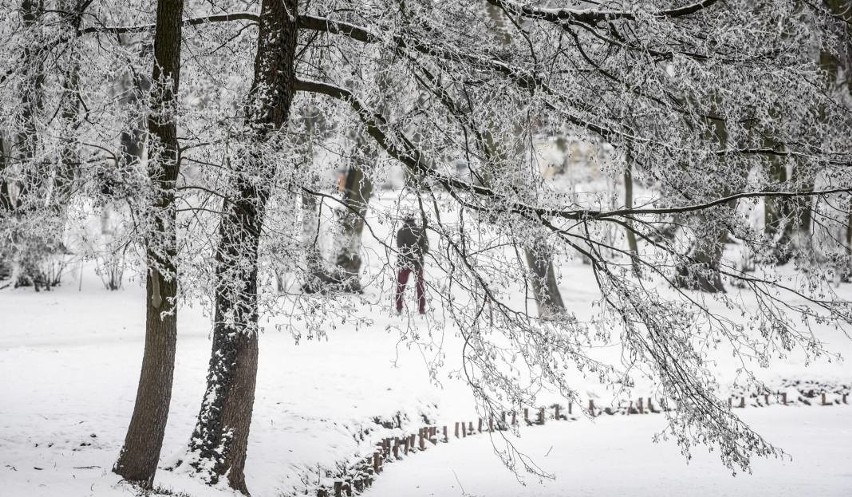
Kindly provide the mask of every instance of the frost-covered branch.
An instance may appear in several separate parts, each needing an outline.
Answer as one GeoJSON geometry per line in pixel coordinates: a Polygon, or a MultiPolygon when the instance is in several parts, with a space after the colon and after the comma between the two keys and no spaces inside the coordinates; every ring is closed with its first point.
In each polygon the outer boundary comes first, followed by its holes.
{"type": "MultiPolygon", "coordinates": [[[[249,21],[256,24],[260,22],[260,18],[257,14],[249,12],[238,12],[234,13],[219,14],[207,16],[186,19],[181,22],[182,26],[195,26],[207,24],[236,21],[240,20],[249,21]]],[[[123,34],[147,32],[155,28],[156,24],[148,24],[144,25],[122,26],[91,26],[82,28],[78,31],[78,35],[82,35],[94,33],[123,34]]]]}
{"type": "MultiPolygon", "coordinates": [[[[636,12],[610,10],[584,9],[580,10],[563,8],[549,8],[535,7],[528,4],[521,4],[508,0],[487,0],[490,4],[504,9],[510,13],[533,19],[539,19],[554,23],[572,22],[591,23],[620,19],[629,20],[636,20],[636,12]]],[[[703,0],[694,4],[682,7],[650,12],[649,16],[663,18],[676,18],[690,15],[705,9],[715,4],[718,0],[703,0]]]]}

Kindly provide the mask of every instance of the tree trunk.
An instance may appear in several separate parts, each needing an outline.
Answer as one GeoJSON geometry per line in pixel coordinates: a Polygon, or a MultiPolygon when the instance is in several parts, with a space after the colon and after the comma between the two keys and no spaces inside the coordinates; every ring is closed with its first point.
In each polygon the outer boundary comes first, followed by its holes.
{"type": "Polygon", "coordinates": [[[174,203],[176,183],[179,170],[179,151],[174,107],[179,84],[183,0],[158,0],[152,79],[157,88],[152,94],[148,128],[151,142],[148,172],[154,193],[151,217],[152,228],[148,234],[146,254],[148,268],[146,280],[146,331],[145,346],[135,406],[123,447],[113,470],[127,480],[138,484],[147,489],[152,486],[162,445],[171,396],[176,344],[177,311],[176,306],[177,289],[176,256],[176,212],[174,203]]]}
{"type": "MultiPolygon", "coordinates": [[[[632,221],[627,221],[626,234],[631,260],[632,269],[635,276],[641,276],[641,269],[638,254],[638,244],[632,221]]],[[[631,158],[628,154],[628,162],[624,174],[625,204],[626,209],[633,209],[633,183],[631,158]]]]}
{"type": "Polygon", "coordinates": [[[554,267],[552,261],[552,252],[544,240],[538,240],[524,249],[525,257],[531,272],[529,280],[532,286],[540,318],[544,320],[552,319],[565,312],[565,307],[556,280],[554,267]]]}
{"type": "Polygon", "coordinates": [[[4,135],[0,132],[0,218],[11,215],[14,205],[12,201],[10,184],[6,175],[6,169],[9,162],[8,157],[9,151],[6,145],[6,141],[4,135]]]}
{"type": "MultiPolygon", "coordinates": [[[[363,230],[369,202],[372,195],[373,185],[361,166],[357,164],[351,164],[347,172],[343,197],[343,207],[339,213],[342,230],[336,244],[335,272],[334,277],[339,280],[341,291],[356,292],[361,292],[360,277],[360,272],[362,261],[360,254],[363,230]]],[[[367,156],[375,159],[375,151],[371,148],[372,153],[367,156]]]]}
{"type": "Polygon", "coordinates": [[[258,349],[258,299],[257,290],[258,248],[265,211],[275,174],[275,165],[253,154],[288,119],[294,91],[295,73],[295,52],[297,37],[297,0],[262,0],[257,53],[254,70],[254,79],[246,106],[246,124],[250,129],[245,151],[233,160],[232,199],[225,205],[219,231],[220,238],[216,250],[216,287],[212,350],[207,379],[207,387],[189,449],[197,455],[192,465],[214,483],[227,474],[228,484],[235,490],[248,494],[244,473],[247,445],[254,398],[258,349]]]}
{"type": "Polygon", "coordinates": [[[33,45],[25,49],[24,55],[26,72],[23,79],[24,83],[21,90],[22,104],[22,111],[21,115],[22,129],[17,135],[16,147],[24,165],[23,179],[19,186],[19,208],[24,203],[24,208],[28,210],[37,205],[44,199],[44,187],[47,176],[36,163],[40,137],[37,122],[43,108],[43,88],[45,80],[44,67],[41,51],[41,17],[43,13],[43,4],[41,0],[22,0],[21,5],[22,18],[24,27],[34,33],[33,45]]]}
{"type": "Polygon", "coordinates": [[[693,230],[696,237],[690,249],[688,260],[678,264],[674,281],[676,287],[712,293],[726,292],[719,273],[721,258],[728,233],[725,228],[711,228],[707,231],[699,228],[706,225],[717,226],[719,221],[707,221],[703,215],[696,215],[693,220],[696,226],[693,230]]]}
{"type": "Polygon", "coordinates": [[[301,240],[304,257],[305,269],[304,283],[302,285],[302,290],[307,293],[321,292],[330,281],[329,277],[326,273],[319,244],[319,214],[317,200],[315,196],[304,191],[301,196],[302,216],[302,231],[301,240]]]}
{"type": "MultiPolygon", "coordinates": [[[[18,218],[22,219],[43,205],[46,192],[46,179],[50,176],[38,159],[40,133],[37,124],[43,109],[44,66],[41,51],[42,42],[41,21],[44,6],[42,0],[22,0],[20,9],[24,28],[33,34],[32,44],[24,48],[24,62],[20,94],[22,102],[21,118],[21,128],[13,140],[14,155],[19,158],[21,169],[21,180],[16,182],[17,194],[12,208],[18,218]]],[[[42,286],[44,279],[40,266],[45,256],[44,244],[38,233],[26,229],[14,231],[11,235],[13,248],[11,255],[18,272],[15,286],[33,286],[37,292],[42,286]]]]}
{"type": "MultiPolygon", "coordinates": [[[[7,218],[13,215],[13,206],[10,185],[6,176],[6,170],[8,162],[4,136],[0,132],[0,225],[5,225],[7,218]]],[[[11,248],[0,243],[0,281],[11,278],[13,273],[11,248]]],[[[5,287],[1,283],[0,288],[5,287]]]]}
{"type": "MultiPolygon", "coordinates": [[[[530,270],[530,282],[537,305],[540,319],[553,319],[557,314],[564,313],[565,309],[561,294],[556,283],[555,272],[552,260],[553,253],[544,240],[536,239],[523,242],[526,262],[530,270]]],[[[492,130],[485,130],[481,145],[490,162],[506,167],[511,161],[515,161],[526,152],[520,144],[510,149],[498,143],[493,134],[492,130]]],[[[488,14],[494,22],[494,33],[503,45],[511,45],[512,37],[508,29],[510,23],[503,10],[490,4],[486,7],[488,14]]],[[[499,171],[491,170],[483,172],[478,179],[487,185],[499,171]]],[[[513,129],[518,136],[522,133],[522,126],[516,122],[513,129]]],[[[522,143],[523,139],[517,142],[522,143]]]]}
{"type": "MultiPolygon", "coordinates": [[[[76,136],[77,131],[80,105],[79,92],[79,73],[78,50],[72,48],[69,52],[69,58],[62,72],[62,99],[61,114],[63,126],[58,166],[54,176],[51,203],[60,224],[58,233],[60,241],[65,220],[65,212],[73,194],[75,177],[80,163],[79,142],[76,136]]],[[[60,4],[61,9],[68,12],[63,19],[63,23],[67,29],[74,31],[78,30],[82,21],[82,0],[63,0],[60,4]]]]}

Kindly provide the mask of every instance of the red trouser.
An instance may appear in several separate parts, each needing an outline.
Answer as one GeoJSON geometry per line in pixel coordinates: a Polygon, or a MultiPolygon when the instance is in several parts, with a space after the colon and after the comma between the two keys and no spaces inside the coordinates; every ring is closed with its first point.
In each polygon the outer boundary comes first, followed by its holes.
{"type": "MultiPolygon", "coordinates": [[[[401,312],[403,307],[403,297],[406,285],[412,269],[407,267],[398,269],[397,282],[397,286],[395,298],[395,303],[397,312],[401,312]]],[[[423,271],[422,267],[414,269],[416,282],[415,282],[417,301],[418,299],[418,309],[420,314],[425,314],[426,303],[425,296],[425,284],[423,271]]]]}

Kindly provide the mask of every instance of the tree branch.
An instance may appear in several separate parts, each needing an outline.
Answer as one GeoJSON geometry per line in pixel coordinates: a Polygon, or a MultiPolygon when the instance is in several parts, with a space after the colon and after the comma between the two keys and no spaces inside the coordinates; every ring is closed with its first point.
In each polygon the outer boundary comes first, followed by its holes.
{"type": "Polygon", "coordinates": [[[609,211],[586,211],[588,217],[592,219],[601,219],[609,217],[620,217],[649,214],[658,215],[684,213],[705,210],[722,205],[735,200],[750,198],[791,198],[820,196],[841,193],[852,193],[852,187],[844,187],[822,190],[790,191],[771,191],[741,192],[716,199],[708,202],[678,207],[650,209],[620,209],[609,211]]]}
{"type": "Polygon", "coordinates": [[[613,218],[631,219],[638,215],[662,215],[700,211],[710,209],[739,199],[772,197],[777,198],[812,197],[840,193],[852,193],[852,187],[848,187],[820,190],[794,191],[771,191],[741,192],[706,202],[676,207],[642,209],[630,208],[605,211],[586,209],[565,210],[551,209],[528,205],[514,201],[489,188],[469,183],[437,172],[432,162],[419,151],[409,139],[399,132],[386,132],[387,122],[381,115],[367,108],[347,89],[319,81],[296,80],[295,91],[323,94],[348,103],[366,126],[368,134],[392,157],[401,162],[415,173],[434,179],[459,201],[468,204],[455,195],[458,190],[478,196],[495,199],[508,212],[519,214],[575,220],[617,221],[613,218]]]}
{"type": "MultiPolygon", "coordinates": [[[[187,19],[182,22],[182,26],[192,26],[211,23],[226,22],[241,20],[251,21],[253,23],[259,23],[260,19],[258,15],[248,12],[240,12],[234,13],[220,14],[196,18],[187,19]]],[[[107,33],[114,34],[135,33],[149,31],[155,29],[155,24],[145,24],[147,25],[127,26],[95,26],[89,27],[79,30],[78,35],[94,33],[107,33]]]]}
{"type": "Polygon", "coordinates": [[[324,17],[319,17],[307,15],[300,15],[298,19],[298,24],[299,29],[303,29],[322,32],[326,32],[334,34],[342,34],[361,42],[368,43],[380,43],[382,39],[365,28],[345,22],[332,20],[324,17]]]}
{"type": "MultiPolygon", "coordinates": [[[[636,19],[635,13],[624,11],[596,10],[588,9],[584,10],[539,8],[528,5],[519,5],[514,2],[505,0],[487,0],[490,4],[501,8],[516,15],[532,19],[539,19],[558,24],[566,22],[578,22],[592,24],[602,21],[619,19],[632,20],[636,19]]],[[[717,2],[717,0],[703,0],[697,3],[688,6],[655,12],[650,15],[654,17],[665,18],[675,18],[689,15],[709,7],[717,2]]]]}

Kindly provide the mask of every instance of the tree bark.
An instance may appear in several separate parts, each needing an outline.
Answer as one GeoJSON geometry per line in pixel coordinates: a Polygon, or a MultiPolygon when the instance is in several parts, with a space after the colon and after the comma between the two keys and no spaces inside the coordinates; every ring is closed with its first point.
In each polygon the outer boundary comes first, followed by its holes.
{"type": "MultiPolygon", "coordinates": [[[[6,174],[7,162],[7,153],[4,136],[0,132],[0,223],[5,223],[6,219],[12,215],[13,205],[11,197],[10,184],[7,179],[6,174]]],[[[11,277],[13,273],[13,269],[11,261],[11,252],[10,247],[0,244],[0,282],[11,277]]],[[[4,286],[0,284],[0,289],[4,286]]]]}
{"type": "Polygon", "coordinates": [[[11,214],[14,207],[11,196],[11,187],[6,175],[6,170],[8,163],[8,152],[4,135],[0,132],[0,219],[11,214]]]}
{"type": "MultiPolygon", "coordinates": [[[[21,106],[21,128],[14,137],[12,143],[14,154],[19,160],[21,171],[21,179],[15,182],[16,195],[12,205],[12,210],[19,220],[40,207],[45,199],[48,173],[38,159],[40,136],[38,128],[38,121],[43,109],[44,64],[41,49],[43,40],[41,19],[44,12],[43,2],[39,0],[22,0],[20,8],[23,26],[33,37],[31,44],[23,49],[22,84],[20,88],[21,106]]],[[[46,254],[45,244],[38,233],[24,229],[11,232],[12,243],[11,257],[18,271],[15,286],[33,286],[37,292],[43,285],[45,278],[40,266],[46,254]]]]}
{"type": "Polygon", "coordinates": [[[674,281],[676,287],[711,293],[724,293],[725,289],[721,279],[720,266],[725,241],[728,235],[727,229],[718,226],[719,220],[709,220],[703,215],[695,215],[691,221],[696,224],[693,228],[696,238],[691,246],[688,261],[678,264],[674,281]],[[708,225],[707,229],[701,228],[708,225]]]}
{"type": "Polygon", "coordinates": [[[148,490],[152,486],[162,445],[170,405],[176,346],[177,298],[175,189],[179,170],[179,151],[174,107],[179,84],[183,0],[158,0],[152,78],[157,90],[152,93],[148,127],[150,138],[148,173],[154,193],[146,251],[148,269],[146,279],[146,333],[144,354],[134,410],[122,450],[112,471],[148,490]]]}
{"type": "MultiPolygon", "coordinates": [[[[358,292],[362,290],[360,282],[360,272],[362,261],[360,254],[363,230],[369,202],[372,195],[373,185],[360,164],[352,163],[347,171],[343,196],[343,206],[339,213],[341,228],[341,232],[337,241],[335,264],[335,278],[338,279],[341,290],[349,292],[358,292]]],[[[371,148],[367,158],[375,158],[375,151],[371,148]]]]}
{"type": "MultiPolygon", "coordinates": [[[[79,90],[79,75],[80,67],[78,59],[79,54],[77,49],[73,48],[69,51],[69,58],[62,72],[62,99],[61,114],[63,126],[58,166],[54,176],[51,203],[60,225],[58,234],[60,241],[65,222],[65,213],[74,190],[74,183],[80,163],[79,142],[76,136],[80,107],[79,90]]],[[[82,21],[82,0],[63,0],[60,4],[61,9],[67,12],[64,17],[63,23],[66,28],[74,31],[78,30],[82,21]]]]}
{"type": "MultiPolygon", "coordinates": [[[[538,239],[525,242],[524,247],[525,258],[530,271],[530,282],[539,313],[540,319],[553,319],[557,314],[565,312],[564,304],[556,282],[552,251],[543,240],[538,239]]],[[[522,157],[525,152],[522,147],[511,150],[506,147],[502,147],[496,142],[492,130],[486,130],[481,145],[492,162],[503,165],[509,163],[511,157],[515,158],[522,157]]],[[[509,46],[512,41],[511,33],[507,30],[510,24],[503,10],[494,5],[489,4],[486,8],[488,14],[494,22],[494,33],[503,45],[509,46]]],[[[486,171],[480,178],[487,184],[498,171],[486,171]]],[[[516,123],[514,129],[517,134],[521,134],[521,126],[516,123]]]]}
{"type": "Polygon", "coordinates": [[[537,240],[524,249],[526,261],[531,271],[530,280],[537,305],[539,317],[544,320],[553,319],[566,310],[556,281],[555,272],[552,260],[552,252],[543,240],[537,240]]]}
{"type": "Polygon", "coordinates": [[[43,2],[39,0],[22,0],[21,5],[22,18],[24,27],[34,33],[33,45],[24,49],[25,70],[24,81],[21,95],[23,104],[21,117],[23,129],[17,135],[16,146],[24,164],[23,179],[19,185],[18,206],[30,209],[44,199],[44,186],[47,174],[36,164],[40,134],[36,123],[43,107],[43,88],[45,80],[44,69],[40,45],[41,41],[40,24],[43,13],[43,2]]]}
{"type": "Polygon", "coordinates": [[[207,387],[189,449],[197,456],[192,464],[213,483],[226,474],[230,487],[248,495],[244,472],[247,445],[255,391],[258,348],[258,297],[257,293],[258,249],[267,201],[270,195],[276,167],[256,154],[264,142],[288,120],[294,90],[295,74],[295,52],[297,37],[297,0],[262,0],[257,53],[254,69],[254,78],[246,106],[246,124],[249,129],[245,152],[238,155],[232,163],[232,200],[225,204],[216,251],[216,286],[212,352],[208,370],[207,387]]]}
{"type": "MultiPolygon", "coordinates": [[[[766,197],[764,204],[764,231],[774,242],[774,256],[778,264],[782,265],[788,262],[792,253],[789,247],[793,230],[792,210],[790,200],[782,198],[766,197]]],[[[786,165],[777,160],[773,159],[770,164],[769,171],[770,181],[785,183],[787,179],[786,165]]]]}
{"type": "MultiPolygon", "coordinates": [[[[640,260],[638,254],[638,244],[632,221],[627,221],[626,234],[631,260],[632,269],[635,276],[639,277],[641,274],[640,260]]],[[[633,209],[633,184],[632,167],[630,155],[628,155],[628,162],[624,174],[625,204],[626,209],[633,209]]]]}
{"type": "Polygon", "coordinates": [[[301,241],[305,266],[304,282],[301,289],[307,293],[321,292],[330,281],[325,269],[319,243],[319,213],[317,200],[315,196],[304,191],[301,196],[302,220],[302,230],[301,241]]]}

